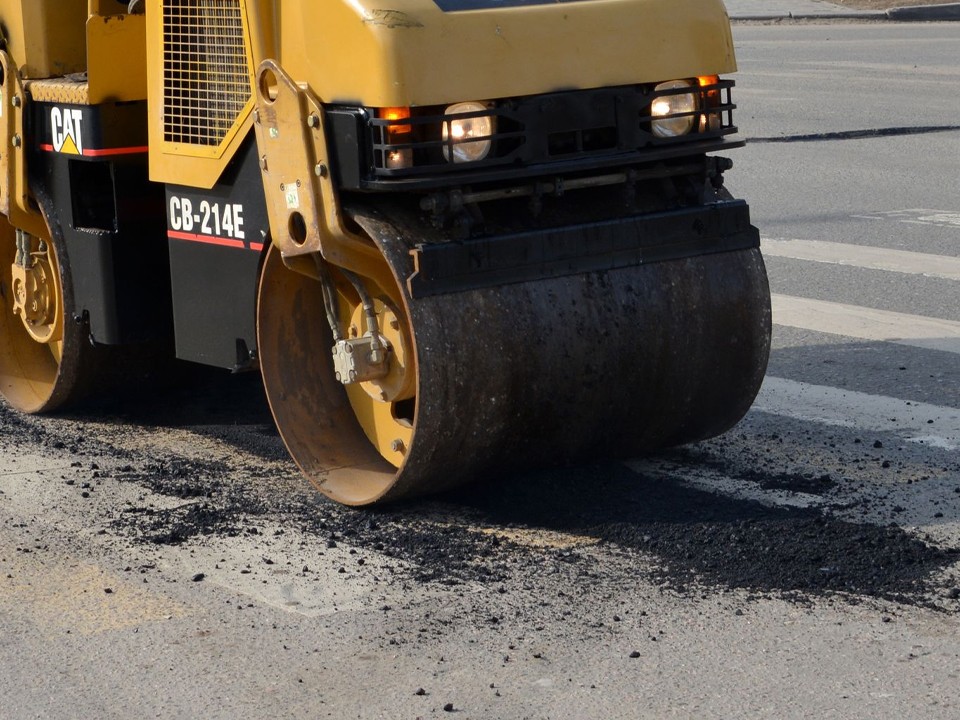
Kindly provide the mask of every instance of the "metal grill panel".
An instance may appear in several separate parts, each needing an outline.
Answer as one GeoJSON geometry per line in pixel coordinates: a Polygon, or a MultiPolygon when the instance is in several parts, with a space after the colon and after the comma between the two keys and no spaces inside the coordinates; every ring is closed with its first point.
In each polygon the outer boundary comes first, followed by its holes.
{"type": "Polygon", "coordinates": [[[164,60],[164,139],[168,142],[201,146],[216,146],[222,143],[252,95],[252,88],[245,44],[240,0],[163,0],[164,60]]]}
{"type": "Polygon", "coordinates": [[[490,154],[483,160],[462,164],[447,163],[442,152],[445,146],[452,148],[457,141],[442,139],[441,127],[452,120],[440,107],[414,108],[411,116],[398,119],[367,117],[373,178],[407,178],[459,173],[497,166],[516,168],[570,160],[601,160],[606,157],[634,155],[631,161],[642,161],[644,156],[661,149],[720,139],[738,132],[733,120],[732,80],[719,80],[709,85],[656,91],[651,87],[629,86],[549,94],[496,102],[489,110],[463,114],[458,117],[493,116],[496,121],[490,154]],[[651,130],[651,105],[657,97],[691,94],[697,97],[697,109],[693,112],[668,115],[661,119],[691,116],[695,119],[694,128],[689,134],[664,138],[656,137],[651,130]],[[414,161],[407,167],[390,167],[391,153],[407,152],[414,161]]]}

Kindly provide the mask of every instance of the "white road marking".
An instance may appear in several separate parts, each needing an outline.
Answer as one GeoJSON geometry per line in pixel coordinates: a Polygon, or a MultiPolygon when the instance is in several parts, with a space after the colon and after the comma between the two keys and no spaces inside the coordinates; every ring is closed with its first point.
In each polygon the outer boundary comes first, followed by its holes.
{"type": "Polygon", "coordinates": [[[893,220],[907,223],[939,226],[939,227],[960,229],[960,212],[930,209],[902,209],[904,210],[884,211],[869,215],[851,215],[851,217],[859,219],[884,220],[893,220]]]}
{"type": "Polygon", "coordinates": [[[800,508],[810,508],[829,504],[829,500],[820,496],[797,491],[763,488],[754,480],[745,480],[732,477],[704,465],[693,464],[683,467],[682,472],[678,473],[675,463],[666,463],[654,456],[629,460],[624,463],[630,470],[642,476],[662,479],[675,482],[679,481],[689,487],[711,493],[720,493],[746,500],[756,501],[767,505],[800,508]]]}
{"type": "Polygon", "coordinates": [[[873,341],[885,341],[909,346],[960,354],[960,322],[881,310],[840,303],[776,294],[772,294],[773,322],[779,325],[873,341]]]}
{"type": "Polygon", "coordinates": [[[960,409],[915,402],[826,386],[814,385],[767,375],[751,412],[757,411],[830,425],[893,433],[909,441],[949,450],[960,449],[960,409]]]}
{"type": "Polygon", "coordinates": [[[761,248],[764,255],[794,259],[919,275],[960,281],[960,257],[946,256],[834,242],[808,240],[763,238],[761,248]]]}

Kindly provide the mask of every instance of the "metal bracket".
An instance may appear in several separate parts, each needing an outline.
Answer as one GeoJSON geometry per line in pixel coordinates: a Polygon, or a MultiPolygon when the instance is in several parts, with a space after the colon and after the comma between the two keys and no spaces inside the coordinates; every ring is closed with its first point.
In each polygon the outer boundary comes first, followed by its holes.
{"type": "Polygon", "coordinates": [[[381,253],[370,239],[347,230],[344,224],[327,147],[325,116],[322,102],[308,86],[296,83],[273,59],[266,59],[260,64],[257,75],[257,105],[254,111],[254,123],[273,243],[280,251],[285,263],[293,269],[312,276],[315,272],[314,262],[298,262],[299,258],[317,253],[333,265],[345,268],[375,282],[383,292],[398,302],[396,283],[381,253]]]}
{"type": "Polygon", "coordinates": [[[29,198],[29,184],[27,170],[24,125],[24,116],[26,97],[21,79],[14,63],[6,52],[0,51],[0,127],[0,139],[3,143],[0,153],[0,212],[7,217],[11,225],[39,237],[46,236],[46,225],[40,212],[31,205],[29,198]]]}

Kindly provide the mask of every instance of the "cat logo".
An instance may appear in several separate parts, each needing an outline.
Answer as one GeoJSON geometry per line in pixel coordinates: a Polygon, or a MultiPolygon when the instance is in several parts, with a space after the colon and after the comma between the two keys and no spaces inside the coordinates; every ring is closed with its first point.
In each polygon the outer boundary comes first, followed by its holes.
{"type": "Polygon", "coordinates": [[[67,154],[83,155],[82,126],[82,110],[76,109],[53,107],[51,113],[52,144],[55,151],[67,154]]]}

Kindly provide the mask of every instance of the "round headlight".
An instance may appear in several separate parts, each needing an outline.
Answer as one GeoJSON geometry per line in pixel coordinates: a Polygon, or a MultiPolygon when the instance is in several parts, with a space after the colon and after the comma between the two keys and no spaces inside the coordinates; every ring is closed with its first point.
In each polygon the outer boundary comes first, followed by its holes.
{"type": "MultiPolygon", "coordinates": [[[[697,103],[694,93],[684,93],[660,96],[656,98],[651,105],[651,114],[653,118],[651,128],[654,135],[661,138],[668,138],[682,136],[692,131],[696,117],[697,103]]],[[[654,89],[656,92],[694,87],[691,82],[683,80],[676,80],[657,84],[654,89]]]]}
{"type": "MultiPolygon", "coordinates": [[[[442,134],[444,158],[449,162],[459,163],[480,161],[487,156],[492,144],[491,137],[495,128],[495,118],[489,114],[474,117],[446,119],[443,123],[442,134]],[[472,138],[484,138],[476,140],[472,138]]],[[[451,116],[486,111],[488,106],[479,102],[462,102],[447,107],[444,115],[451,116]]]]}

